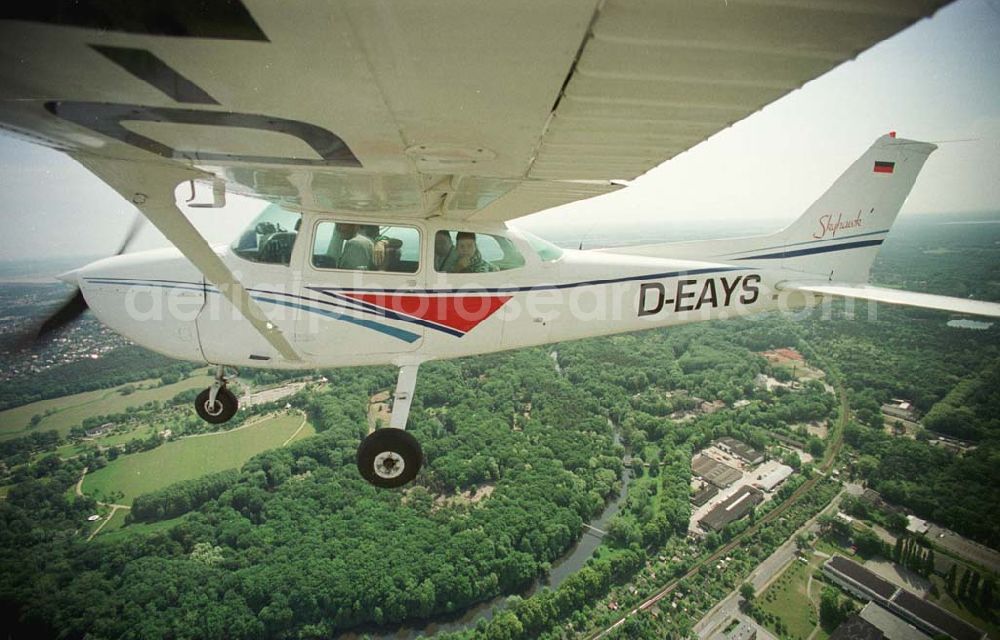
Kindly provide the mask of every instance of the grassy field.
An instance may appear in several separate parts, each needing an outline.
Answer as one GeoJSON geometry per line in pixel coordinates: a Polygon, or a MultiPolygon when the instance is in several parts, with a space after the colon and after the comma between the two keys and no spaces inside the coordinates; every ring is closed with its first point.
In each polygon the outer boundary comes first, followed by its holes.
{"type": "Polygon", "coordinates": [[[205,388],[211,384],[212,378],[200,371],[195,375],[173,384],[160,387],[152,387],[158,381],[148,380],[131,384],[137,390],[128,395],[122,395],[119,391],[123,386],[71,395],[37,402],[0,412],[0,440],[26,435],[32,431],[56,430],[64,437],[73,426],[80,424],[86,418],[101,415],[121,413],[130,407],[135,407],[154,400],[165,401],[188,389],[205,388]],[[29,429],[29,423],[34,415],[42,415],[51,410],[51,414],[44,417],[38,425],[29,429]]]}
{"type": "Polygon", "coordinates": [[[110,521],[107,522],[98,535],[103,535],[114,530],[119,529],[124,526],[126,517],[129,511],[125,509],[117,509],[110,521]]]}
{"type": "MultiPolygon", "coordinates": [[[[781,619],[785,626],[787,637],[806,640],[818,624],[818,606],[809,596],[807,592],[808,579],[814,570],[824,559],[812,556],[808,564],[797,559],[793,561],[765,591],[758,596],[757,602],[764,611],[781,619]]],[[[811,589],[816,596],[816,603],[822,584],[814,582],[811,589]]],[[[814,639],[821,640],[827,639],[827,634],[820,628],[814,639]]]]}
{"type": "Polygon", "coordinates": [[[145,534],[168,530],[185,520],[188,514],[171,519],[150,523],[135,523],[125,526],[125,517],[128,511],[120,508],[112,519],[101,531],[94,540],[110,541],[119,540],[137,534],[145,534]]]}
{"type": "MultiPolygon", "coordinates": [[[[125,495],[114,502],[130,505],[136,496],[162,488],[179,481],[195,478],[208,473],[240,467],[254,454],[284,445],[302,424],[303,418],[299,413],[270,418],[236,430],[179,439],[148,451],[119,457],[105,467],[87,475],[82,488],[84,493],[98,498],[120,492],[125,495]]],[[[294,439],[299,439],[315,433],[313,427],[307,423],[294,439]]]]}

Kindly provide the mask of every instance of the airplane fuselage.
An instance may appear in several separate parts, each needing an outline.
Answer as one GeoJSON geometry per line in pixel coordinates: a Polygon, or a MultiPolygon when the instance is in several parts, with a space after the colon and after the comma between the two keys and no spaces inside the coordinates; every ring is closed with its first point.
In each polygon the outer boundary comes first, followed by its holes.
{"type": "MultiPolygon", "coordinates": [[[[408,363],[459,357],[583,338],[763,312],[779,306],[778,283],[789,274],[735,264],[636,256],[605,252],[565,250],[557,257],[537,251],[522,232],[504,225],[479,225],[414,221],[407,224],[418,229],[422,240],[415,273],[317,268],[309,254],[313,244],[306,231],[296,240],[287,266],[246,261],[230,248],[219,248],[220,255],[300,356],[299,361],[282,358],[253,328],[222,294],[174,249],[132,254],[93,263],[76,273],[90,308],[110,327],[139,344],[172,357],[215,364],[277,368],[321,368],[360,365],[408,363]],[[507,238],[524,258],[523,266],[500,271],[473,273],[452,273],[436,270],[432,239],[438,230],[453,228],[507,238]]],[[[317,226],[307,219],[304,230],[317,226]]]]}

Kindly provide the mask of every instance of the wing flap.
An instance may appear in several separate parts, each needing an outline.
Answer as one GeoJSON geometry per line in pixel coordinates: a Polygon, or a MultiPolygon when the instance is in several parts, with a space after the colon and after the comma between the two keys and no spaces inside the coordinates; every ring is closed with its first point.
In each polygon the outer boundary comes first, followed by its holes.
{"type": "Polygon", "coordinates": [[[1000,304],[991,302],[892,289],[863,284],[818,284],[787,282],[780,285],[780,290],[792,290],[839,297],[868,300],[893,304],[940,310],[956,313],[995,317],[1000,317],[1000,304]]]}

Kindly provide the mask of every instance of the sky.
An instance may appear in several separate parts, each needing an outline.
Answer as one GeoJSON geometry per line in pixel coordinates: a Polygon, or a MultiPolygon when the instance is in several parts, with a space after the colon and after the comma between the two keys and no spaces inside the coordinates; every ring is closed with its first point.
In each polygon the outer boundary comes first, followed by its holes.
{"type": "MultiPolygon", "coordinates": [[[[960,0],[922,21],[644,175],[619,192],[522,218],[517,225],[544,235],[591,237],[626,222],[638,228],[666,226],[681,239],[700,226],[743,232],[769,232],[796,218],[878,137],[893,129],[902,137],[938,143],[903,209],[903,215],[990,211],[1000,217],[1000,0],[960,0]]],[[[0,217],[0,260],[111,254],[116,249],[136,210],[87,171],[62,154],[0,135],[0,217]]],[[[259,203],[232,197],[223,210],[185,210],[211,242],[228,242],[260,208],[259,203]]],[[[166,241],[148,224],[133,247],[139,249],[166,246],[166,241]]]]}

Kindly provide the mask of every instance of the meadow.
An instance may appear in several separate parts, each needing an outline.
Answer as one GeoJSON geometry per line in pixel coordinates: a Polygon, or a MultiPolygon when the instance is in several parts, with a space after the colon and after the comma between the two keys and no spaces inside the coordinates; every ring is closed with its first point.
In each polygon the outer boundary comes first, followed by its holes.
{"type": "Polygon", "coordinates": [[[766,612],[774,615],[784,623],[785,636],[805,640],[816,630],[816,635],[812,636],[813,640],[824,640],[828,635],[818,624],[818,594],[824,584],[814,581],[810,591],[816,595],[815,600],[810,597],[808,584],[810,576],[823,559],[812,555],[808,564],[798,559],[794,560],[763,593],[758,596],[757,603],[766,612]]]}
{"type": "Polygon", "coordinates": [[[308,422],[297,432],[305,418],[300,414],[289,414],[267,418],[235,430],[188,437],[166,443],[152,450],[120,457],[85,477],[82,488],[84,493],[100,500],[104,497],[122,495],[115,498],[116,503],[130,505],[136,496],[166,487],[176,482],[196,478],[204,474],[240,467],[250,458],[260,452],[312,435],[315,431],[308,422]]]}
{"type": "Polygon", "coordinates": [[[55,430],[64,438],[73,427],[81,424],[84,419],[95,416],[121,413],[132,407],[137,407],[152,401],[167,401],[183,391],[208,387],[213,379],[200,369],[195,375],[172,384],[159,386],[159,380],[147,380],[111,388],[86,392],[32,403],[0,412],[0,440],[22,436],[35,431],[55,430]],[[34,415],[44,416],[34,428],[29,426],[34,415]],[[135,391],[123,395],[122,388],[130,385],[135,391]]]}

